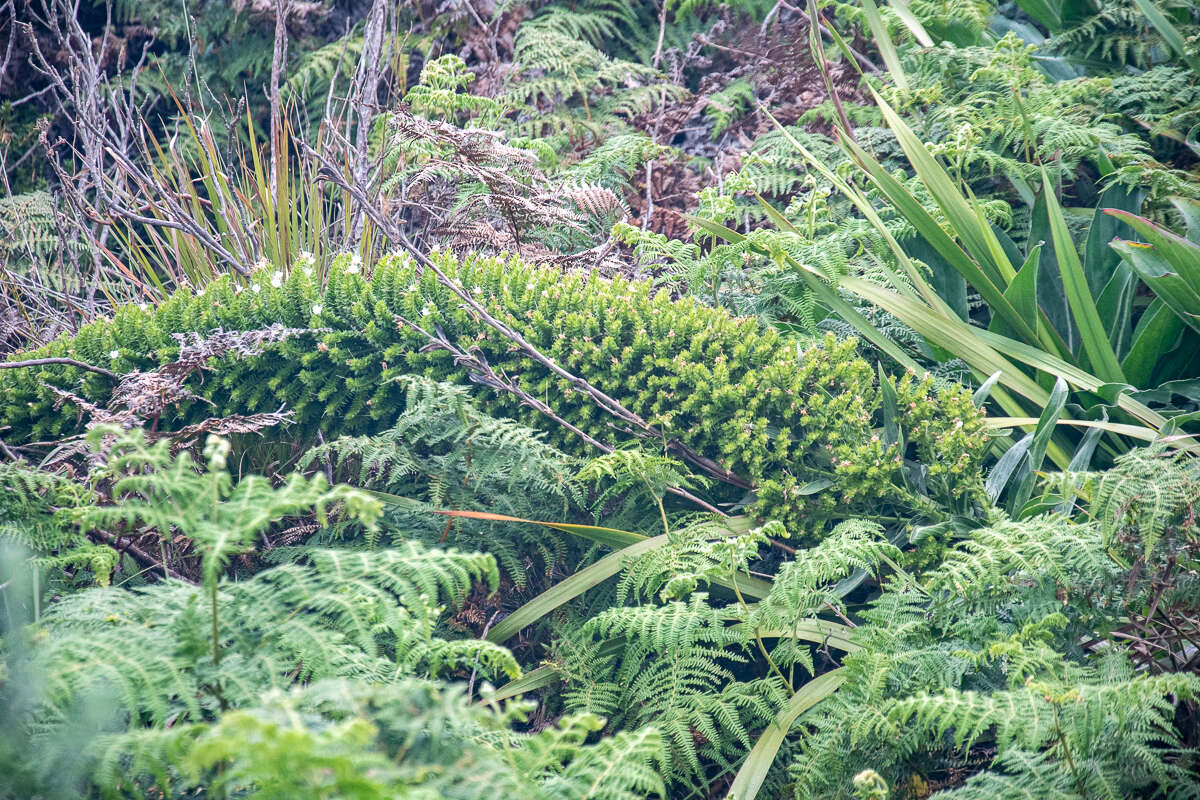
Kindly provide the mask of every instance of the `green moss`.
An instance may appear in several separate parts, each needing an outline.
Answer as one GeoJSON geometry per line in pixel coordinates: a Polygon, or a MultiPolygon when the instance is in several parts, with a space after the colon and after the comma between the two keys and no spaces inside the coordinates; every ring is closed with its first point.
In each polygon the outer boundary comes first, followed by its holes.
{"type": "MultiPolygon", "coordinates": [[[[880,439],[880,398],[873,368],[855,354],[853,340],[793,338],[687,299],[673,300],[644,283],[593,278],[509,260],[470,256],[460,263],[441,253],[435,260],[485,305],[567,369],[585,378],[666,433],[760,487],[759,510],[783,519],[793,531],[814,531],[857,512],[912,514],[934,505],[961,509],[978,498],[984,441],[982,420],[964,391],[936,391],[929,381],[906,375],[896,382],[899,417],[907,452],[880,439]]],[[[445,351],[427,350],[422,336],[395,323],[397,313],[431,330],[436,324],[462,346],[477,345],[495,367],[589,433],[608,442],[621,438],[610,417],[462,309],[458,298],[403,256],[384,257],[365,278],[345,255],[333,264],[324,290],[300,269],[272,288],[270,271],[252,277],[256,292],[221,278],[201,292],[181,291],[155,309],[122,308],[112,320],[101,320],[38,351],[37,355],[66,355],[119,370],[150,369],[172,358],[178,349],[172,332],[256,329],[273,323],[330,330],[289,338],[256,357],[219,360],[190,388],[213,404],[191,402],[159,426],[174,426],[217,414],[273,411],[283,405],[295,412],[297,424],[284,434],[292,440],[376,432],[389,426],[403,407],[401,388],[389,378],[408,371],[460,383],[470,379],[445,351]]],[[[11,440],[49,439],[78,430],[80,422],[73,407],[55,408],[55,397],[42,383],[70,389],[101,403],[111,389],[109,380],[68,366],[0,371],[3,420],[11,440]]],[[[586,453],[586,444],[510,396],[481,391],[486,409],[546,428],[557,444],[586,453]]]]}

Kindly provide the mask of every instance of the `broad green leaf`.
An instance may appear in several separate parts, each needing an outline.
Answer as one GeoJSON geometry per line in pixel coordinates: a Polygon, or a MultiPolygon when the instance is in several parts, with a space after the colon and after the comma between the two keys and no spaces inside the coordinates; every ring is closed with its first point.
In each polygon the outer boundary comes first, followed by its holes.
{"type": "MultiPolygon", "coordinates": [[[[1026,320],[1038,321],[1040,311],[1037,300],[1037,293],[1041,244],[1034,246],[1017,274],[1004,293],[1014,309],[1026,320]]],[[[989,329],[1015,339],[1018,335],[1007,322],[1004,317],[994,315],[989,325],[989,329]]]]}
{"type": "MultiPolygon", "coordinates": [[[[1094,420],[1058,419],[1055,424],[1083,428],[1089,431],[1095,430],[1113,433],[1145,441],[1153,441],[1158,435],[1154,430],[1143,426],[1094,420]]],[[[984,424],[989,428],[999,430],[1036,425],[1040,418],[1028,417],[989,417],[984,424]]]]}
{"type": "Polygon", "coordinates": [[[500,687],[493,693],[477,702],[482,704],[507,700],[525,693],[539,689],[557,682],[561,679],[561,669],[554,665],[544,665],[528,672],[522,676],[507,683],[500,687]]]}
{"type": "MultiPolygon", "coordinates": [[[[1185,221],[1186,231],[1186,238],[1194,244],[1200,246],[1200,201],[1188,198],[1178,197],[1173,197],[1169,199],[1185,221]]],[[[1128,209],[1135,212],[1138,209],[1128,209]]],[[[1200,130],[1200,126],[1193,130],[1200,130]]]]}
{"type": "Polygon", "coordinates": [[[994,504],[1000,495],[1024,462],[1033,438],[1033,434],[1027,434],[1004,453],[992,468],[985,482],[985,491],[994,504]]]}
{"type": "Polygon", "coordinates": [[[1181,321],[1200,332],[1200,294],[1190,281],[1173,269],[1173,265],[1153,246],[1134,242],[1116,241],[1111,245],[1137,273],[1141,280],[1149,286],[1160,300],[1174,312],[1181,321]]]}
{"type": "MultiPolygon", "coordinates": [[[[1093,455],[1104,429],[1098,426],[1087,429],[1068,467],[1068,472],[1078,472],[1087,471],[1090,467],[1093,455]]],[[[1070,512],[1075,500],[1076,495],[1073,491],[1065,496],[1054,510],[1057,513],[1065,514],[1070,512]]],[[[1107,411],[1105,415],[1103,422],[1107,423],[1107,411]]]]}
{"type": "MultiPolygon", "coordinates": [[[[912,194],[867,152],[851,141],[842,138],[843,144],[872,178],[891,203],[909,222],[935,251],[987,300],[996,313],[1003,314],[1013,327],[1028,334],[1032,341],[1033,330],[1005,300],[998,276],[985,270],[953,240],[912,194]]],[[[877,224],[872,220],[877,230],[883,227],[881,219],[877,224]]],[[[975,224],[974,214],[971,214],[971,225],[975,224]]]]}
{"type": "MultiPolygon", "coordinates": [[[[643,544],[649,541],[661,539],[665,536],[649,537],[633,532],[597,526],[534,520],[489,512],[462,510],[438,510],[433,513],[454,518],[476,519],[509,522],[534,525],[563,531],[597,543],[626,549],[632,545],[643,544]]],[[[743,575],[737,578],[737,588],[745,595],[758,599],[765,597],[771,590],[771,582],[753,576],[743,575]]],[[[744,531],[750,524],[749,518],[743,516],[723,519],[722,523],[733,533],[744,531]]],[[[727,579],[714,579],[715,584],[732,589],[734,584],[727,579]]],[[[610,567],[618,562],[607,562],[610,567]]],[[[615,553],[600,561],[611,558],[615,553]]],[[[661,541],[655,546],[663,546],[661,541]]],[[[616,574],[619,568],[610,574],[616,574]]],[[[635,554],[647,551],[637,551],[635,554]]]]}
{"type": "MultiPolygon", "coordinates": [[[[1098,378],[1077,367],[1037,349],[977,328],[975,335],[1009,357],[1057,377],[1061,377],[1069,383],[1084,391],[1097,392],[1105,384],[1098,378]]],[[[1126,394],[1117,397],[1116,405],[1155,430],[1160,430],[1167,423],[1167,418],[1126,394]]],[[[1200,448],[1189,446],[1189,450],[1200,453],[1200,448]]]]}
{"type": "Polygon", "coordinates": [[[1195,292],[1200,293],[1200,245],[1181,237],[1150,221],[1134,214],[1117,210],[1105,209],[1105,213],[1120,218],[1142,235],[1153,248],[1188,285],[1195,292]]]}
{"type": "Polygon", "coordinates": [[[1129,351],[1122,364],[1127,380],[1136,387],[1145,388],[1152,386],[1155,368],[1162,356],[1174,349],[1184,329],[1184,323],[1179,314],[1167,305],[1162,298],[1156,298],[1140,317],[1129,351]]]}
{"type": "Polygon", "coordinates": [[[976,211],[958,189],[953,181],[921,141],[878,93],[872,90],[872,95],[918,176],[929,190],[953,229],[962,240],[967,251],[998,287],[1004,287],[1015,274],[1015,270],[1005,257],[996,255],[1001,250],[989,225],[980,224],[976,211]]]}
{"type": "Polygon", "coordinates": [[[1055,0],[1017,0],[1017,6],[1036,22],[1053,34],[1059,31],[1061,27],[1061,4],[1055,0]]]}
{"type": "MultiPolygon", "coordinates": [[[[830,646],[848,653],[859,652],[863,647],[853,641],[853,628],[843,624],[824,620],[813,619],[800,622],[789,628],[778,630],[758,630],[758,636],[765,639],[786,639],[791,638],[830,646]]],[[[733,631],[749,624],[744,622],[732,627],[733,631]]]]}
{"type": "Polygon", "coordinates": [[[1073,360],[1079,349],[1078,331],[1074,323],[1065,291],[1051,233],[1045,192],[1038,192],[1031,211],[1028,241],[1041,244],[1037,293],[1039,306],[1045,315],[1047,323],[1064,343],[1063,349],[1059,351],[1058,356],[1073,360]]]}
{"type": "Polygon", "coordinates": [[[999,370],[991,374],[979,387],[973,394],[972,399],[973,404],[978,408],[982,407],[986,401],[992,389],[999,380],[1002,374],[999,370]]]}
{"type": "MultiPolygon", "coordinates": [[[[920,365],[891,339],[884,335],[852,306],[838,295],[836,288],[830,286],[823,275],[815,274],[796,262],[789,256],[787,262],[796,268],[818,299],[871,342],[907,369],[917,372],[921,371],[920,365]]],[[[727,227],[703,218],[688,215],[689,222],[719,239],[735,244],[744,240],[745,236],[727,227]]],[[[760,248],[755,251],[765,255],[770,255],[760,248]]]]}
{"type": "Polygon", "coordinates": [[[908,255],[926,264],[930,270],[929,283],[960,319],[967,320],[969,315],[967,284],[961,272],[953,267],[922,237],[913,237],[902,245],[908,255]]]}
{"type": "Polygon", "coordinates": [[[891,0],[890,6],[922,47],[933,47],[933,41],[918,18],[913,13],[904,0],[891,0]]]}
{"type": "Polygon", "coordinates": [[[567,532],[594,542],[612,547],[623,547],[646,540],[648,537],[634,532],[597,526],[556,522],[531,520],[497,513],[465,510],[437,510],[432,513],[454,518],[473,519],[531,524],[567,532]]]}
{"type": "MultiPolygon", "coordinates": [[[[1097,298],[1097,310],[1108,331],[1109,339],[1114,351],[1122,361],[1122,370],[1129,381],[1125,359],[1131,345],[1132,332],[1131,323],[1134,298],[1140,285],[1131,268],[1124,260],[1119,260],[1111,272],[1111,278],[1097,298]]],[[[1115,250],[1108,246],[1104,248],[1116,254],[1115,250]]]]}
{"type": "Polygon", "coordinates": [[[863,279],[849,277],[844,279],[842,285],[859,296],[892,314],[926,338],[966,361],[970,366],[983,374],[1001,373],[1000,382],[1032,401],[1040,407],[1049,399],[1049,394],[989,345],[980,339],[981,329],[973,328],[955,317],[947,319],[936,314],[918,301],[900,295],[863,279]]]}
{"type": "Polygon", "coordinates": [[[1064,288],[1072,314],[1080,333],[1083,348],[1098,376],[1109,382],[1122,382],[1124,377],[1115,353],[1109,340],[1107,330],[1101,321],[1077,252],[1069,233],[1065,219],[1056,199],[1047,173],[1043,170],[1043,191],[1045,195],[1051,234],[1064,288]]]}
{"type": "Polygon", "coordinates": [[[1026,462],[1028,467],[1019,477],[1019,482],[1009,505],[1010,514],[1022,510],[1031,496],[1037,472],[1041,469],[1047,447],[1054,433],[1055,426],[1060,418],[1068,396],[1068,388],[1066,382],[1058,376],[1049,400],[1045,406],[1034,430],[1028,449],[1026,462]]]}
{"type": "Polygon", "coordinates": [[[1142,206],[1144,191],[1139,188],[1131,189],[1119,183],[1115,183],[1102,193],[1097,202],[1097,210],[1089,227],[1083,255],[1083,268],[1088,281],[1088,287],[1094,297],[1099,297],[1111,278],[1121,259],[1107,244],[1115,238],[1130,238],[1131,231],[1123,221],[1109,214],[1101,213],[1101,209],[1113,209],[1136,213],[1142,206]]]}
{"type": "MultiPolygon", "coordinates": [[[[500,687],[492,694],[481,698],[477,704],[481,705],[504,700],[553,684],[561,680],[561,669],[557,664],[548,663],[526,673],[522,676],[507,683],[500,687]]],[[[622,638],[603,642],[596,651],[597,657],[606,657],[618,654],[625,648],[625,642],[622,638]]]]}
{"type": "Polygon", "coordinates": [[[898,398],[895,388],[892,384],[889,376],[884,372],[882,364],[877,364],[877,370],[882,402],[883,424],[884,433],[883,440],[885,444],[892,445],[900,442],[900,432],[898,420],[898,398]]]}

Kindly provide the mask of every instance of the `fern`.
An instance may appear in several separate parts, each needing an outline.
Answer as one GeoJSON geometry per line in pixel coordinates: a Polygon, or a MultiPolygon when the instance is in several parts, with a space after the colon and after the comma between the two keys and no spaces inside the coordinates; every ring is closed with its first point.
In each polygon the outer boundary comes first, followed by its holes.
{"type": "Polygon", "coordinates": [[[1001,522],[973,532],[969,539],[947,553],[942,563],[928,575],[926,586],[932,591],[945,591],[963,595],[986,595],[998,581],[1015,579],[1047,579],[1061,586],[1087,587],[1104,583],[1114,577],[1117,567],[1104,553],[1100,532],[1091,526],[1065,526],[1051,516],[1021,521],[1021,523],[1001,522]]]}
{"type": "Polygon", "coordinates": [[[628,599],[645,602],[656,595],[663,601],[685,599],[702,585],[747,571],[749,563],[757,557],[758,548],[767,539],[765,530],[752,528],[739,532],[718,520],[705,520],[695,524],[687,525],[672,533],[666,546],[656,548],[637,558],[625,567],[616,588],[616,603],[623,606],[628,599]]]}
{"type": "MultiPolygon", "coordinates": [[[[173,581],[139,590],[95,589],[69,596],[53,606],[40,623],[42,640],[30,651],[34,668],[45,677],[45,697],[35,710],[40,736],[56,737],[70,720],[71,707],[107,692],[118,698],[131,724],[160,726],[167,721],[204,721],[220,708],[251,706],[266,687],[285,687],[295,681],[348,676],[374,682],[399,675],[437,675],[478,668],[488,675],[516,676],[520,669],[507,651],[484,641],[447,641],[435,634],[439,595],[457,602],[475,580],[496,581],[495,563],[487,556],[423,550],[412,545],[400,550],[374,552],[312,551],[307,563],[271,568],[244,582],[221,582],[217,594],[219,610],[213,617],[222,653],[219,663],[211,658],[200,588],[173,581]]],[[[119,746],[106,757],[120,757],[119,746]]]]}
{"type": "Polygon", "coordinates": [[[351,73],[355,64],[361,57],[364,46],[364,40],[361,34],[349,34],[305,53],[290,69],[287,79],[280,88],[282,95],[304,100],[311,104],[321,101],[339,74],[344,75],[351,73]]]}
{"type": "Polygon", "coordinates": [[[757,100],[755,89],[751,83],[743,79],[737,79],[721,90],[710,95],[703,114],[711,121],[712,131],[712,138],[716,139],[750,109],[757,100]]]}
{"type": "Polygon", "coordinates": [[[1126,532],[1135,532],[1145,558],[1149,557],[1170,527],[1181,525],[1187,528],[1192,517],[1194,499],[1200,492],[1200,478],[1193,463],[1181,454],[1169,452],[1160,446],[1130,452],[1120,457],[1111,472],[1084,477],[1094,485],[1090,506],[1091,513],[1099,520],[1101,529],[1108,543],[1115,545],[1119,537],[1126,532]]]}
{"type": "Polygon", "coordinates": [[[518,117],[516,131],[522,136],[546,136],[562,131],[574,139],[600,139],[602,132],[622,118],[629,119],[667,102],[687,96],[686,89],[661,80],[654,70],[638,63],[611,58],[591,44],[580,40],[562,22],[563,14],[552,14],[531,20],[522,25],[514,41],[514,60],[525,77],[510,83],[502,102],[516,108],[570,109],[567,116],[525,115],[518,117]]]}
{"type": "MultiPolygon", "coordinates": [[[[613,608],[598,615],[582,626],[583,635],[607,640],[624,639],[626,643],[615,673],[606,679],[593,674],[588,681],[612,684],[605,692],[619,697],[610,722],[631,727],[652,722],[660,730],[669,749],[669,769],[685,780],[696,780],[703,772],[701,757],[728,766],[739,752],[750,745],[749,730],[768,721],[783,700],[781,685],[773,680],[760,679],[743,683],[735,680],[731,665],[746,661],[744,634],[725,627],[720,612],[708,605],[705,593],[693,593],[687,602],[674,601],[662,607],[613,608]],[[714,685],[724,687],[713,693],[714,685]]],[[[570,698],[575,701],[596,697],[596,690],[586,693],[576,689],[570,698]]]]}
{"type": "Polygon", "coordinates": [[[614,800],[664,796],[665,790],[657,772],[662,756],[661,738],[653,728],[624,732],[589,745],[584,740],[601,722],[587,715],[565,718],[538,733],[522,734],[511,730],[528,715],[528,703],[501,710],[467,704],[460,689],[408,677],[382,686],[342,680],[322,680],[307,687],[267,694],[259,703],[224,713],[212,723],[108,738],[112,747],[137,748],[128,772],[111,774],[113,780],[142,776],[164,776],[154,785],[181,792],[193,789],[217,790],[255,798],[341,796],[382,799],[391,797],[480,799],[502,795],[527,797],[533,800],[575,800],[582,796],[614,800]]]}
{"type": "Polygon", "coordinates": [[[107,585],[118,562],[118,553],[110,546],[93,543],[71,518],[75,509],[90,506],[92,498],[85,488],[66,475],[38,470],[19,462],[0,464],[0,485],[3,489],[3,498],[0,502],[0,542],[29,554],[37,568],[64,578],[66,583],[107,585]]]}
{"type": "MultiPolygon", "coordinates": [[[[860,648],[842,659],[850,678],[818,713],[808,715],[800,732],[801,752],[789,769],[799,796],[850,790],[858,770],[871,768],[885,785],[900,786],[940,764],[949,767],[995,747],[970,780],[938,797],[977,797],[986,791],[1016,797],[1020,786],[1060,786],[1082,796],[1133,796],[1152,786],[1195,786],[1194,765],[1178,755],[1178,735],[1173,723],[1177,699],[1193,696],[1198,686],[1193,675],[1149,675],[1135,671],[1122,653],[1093,657],[1069,656],[1079,639],[1111,627],[1121,612],[1114,596],[1124,591],[1119,566],[1108,557],[1099,526],[1046,517],[1014,523],[1001,520],[975,531],[947,551],[944,562],[927,573],[921,586],[897,574],[859,616],[853,639],[860,648]]],[[[772,594],[787,598],[792,578],[784,571],[772,594]]],[[[816,587],[836,581],[838,572],[823,573],[816,558],[816,587]]],[[[819,549],[837,551],[838,540],[830,537],[819,549]]]]}
{"type": "MultiPolygon", "coordinates": [[[[401,414],[392,428],[378,436],[341,438],[310,450],[300,459],[301,468],[323,463],[350,483],[426,503],[433,508],[483,510],[532,519],[569,518],[585,506],[584,490],[575,478],[575,460],[544,442],[544,434],[509,420],[493,418],[481,412],[465,387],[437,382],[418,376],[405,376],[397,380],[406,388],[401,414]]],[[[432,517],[422,507],[414,508],[401,504],[388,507],[380,534],[398,542],[417,536],[429,543],[444,542],[459,548],[485,550],[496,557],[515,586],[524,587],[529,577],[529,553],[540,553],[547,572],[567,557],[563,538],[536,527],[466,519],[446,520],[432,517]]],[[[342,537],[342,526],[336,525],[309,542],[342,537]]],[[[378,534],[367,539],[373,545],[378,534]]]]}
{"type": "Polygon", "coordinates": [[[797,620],[814,615],[829,605],[841,606],[841,598],[831,587],[857,570],[878,574],[885,564],[900,557],[899,549],[882,538],[882,529],[878,524],[862,521],[849,521],[836,526],[828,537],[817,546],[806,550],[804,558],[789,562],[783,566],[774,581],[771,594],[754,608],[749,620],[756,628],[789,630],[797,620]]]}

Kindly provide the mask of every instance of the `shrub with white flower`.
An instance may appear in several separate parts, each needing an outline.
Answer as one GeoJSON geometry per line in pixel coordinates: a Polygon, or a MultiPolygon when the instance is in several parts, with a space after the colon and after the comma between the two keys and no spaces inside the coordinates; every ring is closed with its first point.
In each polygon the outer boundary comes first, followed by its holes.
{"type": "Polygon", "coordinates": [[[283,271],[277,270],[271,275],[270,283],[273,288],[280,288],[283,284],[284,276],[283,271]]]}
{"type": "Polygon", "coordinates": [[[262,288],[260,284],[255,283],[250,286],[253,293],[257,294],[260,293],[262,288]]]}
{"type": "Polygon", "coordinates": [[[306,277],[312,277],[316,261],[313,252],[306,251],[300,251],[296,259],[295,263],[301,270],[306,277]]]}

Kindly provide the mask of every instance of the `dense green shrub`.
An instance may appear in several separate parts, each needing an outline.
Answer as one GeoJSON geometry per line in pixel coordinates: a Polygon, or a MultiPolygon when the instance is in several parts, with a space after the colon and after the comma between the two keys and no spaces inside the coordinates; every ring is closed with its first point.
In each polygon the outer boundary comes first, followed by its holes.
{"type": "MultiPolygon", "coordinates": [[[[929,499],[961,507],[976,498],[983,446],[982,420],[964,391],[936,391],[929,380],[906,376],[893,383],[901,446],[881,435],[883,399],[870,365],[856,356],[853,340],[791,338],[689,300],[673,300],[646,284],[594,279],[510,260],[469,257],[461,263],[441,254],[437,262],[491,310],[559,363],[595,384],[662,431],[762,487],[767,511],[784,515],[791,526],[814,528],[817,520],[858,510],[928,509],[929,499]],[[922,466],[906,465],[905,455],[916,455],[922,466]]],[[[374,433],[392,424],[404,408],[403,388],[391,378],[409,372],[465,383],[470,375],[450,355],[395,319],[398,314],[430,331],[439,328],[462,348],[478,347],[491,365],[589,434],[604,440],[618,439],[613,419],[463,309],[459,298],[404,256],[386,257],[365,277],[357,258],[342,255],[332,266],[323,292],[311,269],[255,273],[248,289],[222,278],[200,291],[182,291],[154,310],[128,307],[30,355],[68,356],[123,372],[152,369],[176,356],[183,332],[260,329],[276,323],[314,331],[279,342],[260,355],[225,357],[188,387],[207,402],[187,401],[159,426],[172,426],[218,414],[272,411],[284,406],[296,413],[289,439],[374,433]]],[[[106,401],[113,381],[72,367],[49,366],[0,373],[5,399],[1,419],[18,439],[57,437],[79,427],[77,411],[42,384],[55,384],[97,403],[106,401]]],[[[578,449],[582,443],[506,394],[496,394],[484,404],[489,413],[519,417],[553,430],[555,442],[578,449]]]]}

